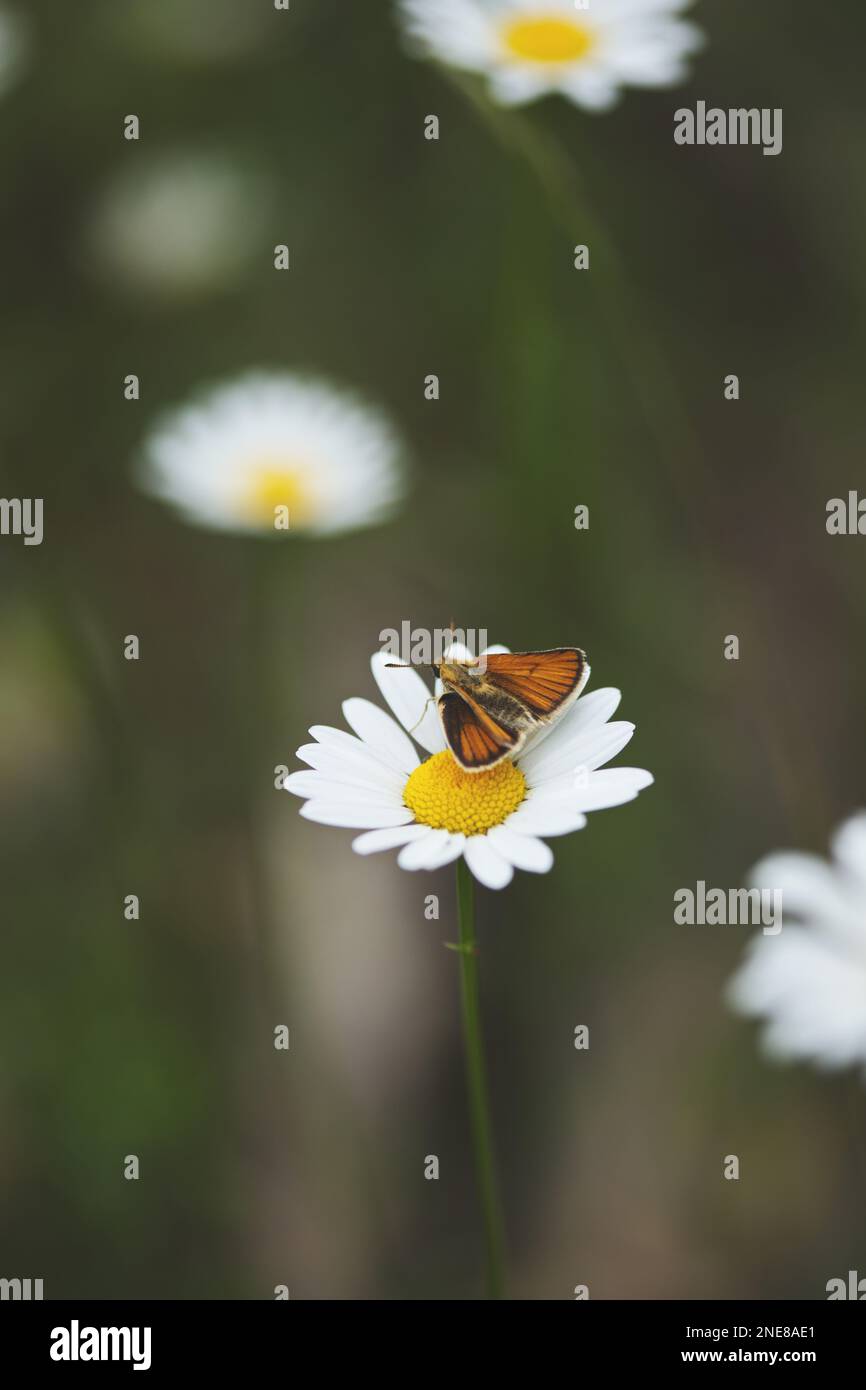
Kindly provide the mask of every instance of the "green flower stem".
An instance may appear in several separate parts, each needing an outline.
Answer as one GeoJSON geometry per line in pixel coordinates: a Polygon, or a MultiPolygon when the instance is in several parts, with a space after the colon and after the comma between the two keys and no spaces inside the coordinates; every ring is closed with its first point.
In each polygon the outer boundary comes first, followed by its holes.
{"type": "Polygon", "coordinates": [[[659,463],[666,469],[688,504],[693,494],[696,471],[700,470],[708,492],[722,504],[724,500],[707,465],[701,443],[683,403],[676,379],[659,351],[654,335],[644,328],[648,317],[640,312],[633,287],[628,282],[623,258],[570,160],[557,141],[517,108],[501,108],[486,97],[479,83],[451,69],[442,69],[443,75],[463,95],[507,155],[518,157],[533,171],[553,215],[567,235],[603,251],[606,274],[589,277],[588,290],[598,298],[597,331],[606,334],[612,349],[629,375],[634,393],[657,446],[659,463]]]}
{"type": "Polygon", "coordinates": [[[268,799],[276,796],[271,784],[275,764],[291,764],[290,749],[286,747],[283,709],[288,702],[282,660],[282,627],[299,577],[293,538],[279,539],[264,536],[244,541],[240,559],[246,568],[247,608],[244,620],[246,651],[239,673],[238,707],[249,711],[243,753],[247,768],[245,819],[248,844],[249,883],[256,972],[260,1006],[276,1024],[285,1013],[284,953],[281,948],[282,933],[267,846],[268,799]]]}
{"type": "Polygon", "coordinates": [[[477,944],[475,932],[473,878],[462,856],[457,863],[457,891],[462,1012],[468,1092],[477,1180],[483,1215],[485,1234],[488,1294],[491,1299],[504,1297],[504,1238],[493,1156],[491,1129],[480,1015],[477,944]]]}

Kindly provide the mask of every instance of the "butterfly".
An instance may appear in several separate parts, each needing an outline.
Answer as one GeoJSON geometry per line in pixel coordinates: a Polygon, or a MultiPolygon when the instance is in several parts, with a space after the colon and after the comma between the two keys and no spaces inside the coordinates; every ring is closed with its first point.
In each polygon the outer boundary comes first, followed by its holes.
{"type": "Polygon", "coordinates": [[[577,698],[591,673],[585,652],[572,646],[541,651],[520,653],[487,653],[480,659],[456,660],[446,659],[432,666],[444,689],[437,699],[437,708],[446,743],[461,768],[470,773],[484,772],[520,752],[530,735],[559,718],[577,698]]]}

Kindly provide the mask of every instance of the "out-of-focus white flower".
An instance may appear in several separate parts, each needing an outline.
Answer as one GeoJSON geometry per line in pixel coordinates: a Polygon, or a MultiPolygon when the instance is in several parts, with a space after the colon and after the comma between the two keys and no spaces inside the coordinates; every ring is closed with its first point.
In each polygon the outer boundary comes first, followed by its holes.
{"type": "Polygon", "coordinates": [[[22,72],[29,47],[29,29],[23,17],[17,12],[2,8],[0,12],[0,94],[9,89],[14,83],[22,72]]]}
{"type": "Polygon", "coordinates": [[[145,445],[140,481],[147,491],[177,507],[188,521],[215,529],[279,534],[285,530],[321,536],[368,526],[386,518],[404,490],[398,438],[382,414],[333,386],[286,373],[258,372],[210,390],[160,421],[145,445]]]}
{"type": "Polygon", "coordinates": [[[225,156],[189,151],[125,168],[108,186],[94,212],[89,229],[88,256],[97,272],[132,289],[173,299],[199,296],[236,280],[258,249],[263,256],[273,253],[264,236],[272,193],[269,181],[258,173],[246,172],[225,156]]]}
{"type": "MultiPolygon", "coordinates": [[[[396,720],[365,698],[345,700],[342,712],[355,735],[323,725],[309,730],[317,742],[301,747],[296,755],[311,768],[286,777],[284,789],[306,799],[300,814],[322,824],[366,830],[352,844],[360,855],[399,847],[398,865],[406,870],[434,870],[463,856],[476,879],[493,890],[509,884],[515,868],[540,873],[550,870],[554,855],[544,839],[582,829],[588,812],[627,803],[654,780],[649,772],[632,768],[599,769],[631,741],[634,724],[608,721],[622,698],[616,689],[601,689],[577,700],[560,720],[535,736],[520,755],[485,772],[465,773],[448,748],[427,686],[415,669],[394,670],[382,651],[372,657],[373,675],[396,720]],[[431,756],[421,761],[409,735],[431,756]]],[[[468,649],[456,643],[448,650],[451,660],[468,659],[468,649]]]]}
{"type": "Polygon", "coordinates": [[[857,1062],[866,1064],[866,812],[860,812],[842,825],[832,839],[833,862],[800,852],[775,853],[759,863],[749,876],[753,886],[781,890],[785,923],[779,935],[763,936],[752,943],[746,961],[729,985],[729,1001],[738,1011],[767,1020],[762,1039],[767,1052],[780,1060],[809,1059],[826,1068],[838,1068],[857,1062]]]}
{"type": "Polygon", "coordinates": [[[664,87],[680,82],[687,72],[686,60],[702,43],[701,31],[677,17],[693,0],[590,0],[584,7],[571,0],[399,0],[407,33],[424,54],[453,66],[487,74],[494,99],[504,104],[524,103],[555,91],[588,110],[599,111],[613,107],[623,86],[664,87]]]}

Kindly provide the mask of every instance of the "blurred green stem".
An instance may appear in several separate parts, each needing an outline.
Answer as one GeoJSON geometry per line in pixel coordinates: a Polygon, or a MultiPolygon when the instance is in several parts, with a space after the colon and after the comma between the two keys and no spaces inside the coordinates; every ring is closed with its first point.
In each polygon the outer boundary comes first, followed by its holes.
{"type": "Polygon", "coordinates": [[[593,205],[573,163],[554,138],[518,110],[500,108],[487,98],[478,84],[448,68],[442,73],[468,100],[502,148],[511,156],[517,155],[532,170],[549,203],[550,211],[569,236],[588,245],[604,265],[601,275],[588,277],[589,293],[602,297],[595,317],[599,332],[607,333],[612,350],[624,366],[649,429],[655,440],[660,461],[670,474],[686,504],[691,504],[696,471],[700,471],[709,493],[721,502],[715,480],[705,464],[701,443],[683,403],[677,382],[659,349],[657,339],[644,329],[644,319],[615,242],[593,205]]]}
{"type": "Polygon", "coordinates": [[[241,707],[247,710],[248,728],[246,742],[248,773],[246,815],[249,855],[250,890],[260,998],[271,1019],[278,1021],[284,1008],[281,964],[280,929],[276,916],[268,842],[269,813],[264,797],[272,797],[271,783],[274,764],[283,760],[283,746],[277,751],[277,723],[278,691],[282,699],[281,618],[296,577],[291,558],[270,539],[255,538],[248,545],[247,657],[241,676],[244,689],[241,707]]]}
{"type": "Polygon", "coordinates": [[[462,1010],[468,1093],[478,1187],[481,1200],[485,1232],[488,1292],[490,1299],[501,1299],[504,1295],[504,1242],[492,1147],[491,1127],[480,1017],[477,944],[475,932],[473,878],[462,856],[457,863],[457,891],[462,1010]]]}

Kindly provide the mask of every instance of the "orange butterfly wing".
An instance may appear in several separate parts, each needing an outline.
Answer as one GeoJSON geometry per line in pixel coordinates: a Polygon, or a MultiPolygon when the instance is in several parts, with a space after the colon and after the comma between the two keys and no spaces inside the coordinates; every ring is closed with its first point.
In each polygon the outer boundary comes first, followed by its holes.
{"type": "Polygon", "coordinates": [[[532,713],[543,719],[553,714],[568,700],[580,692],[589,674],[589,667],[585,653],[578,648],[558,648],[545,651],[525,653],[490,653],[484,659],[489,679],[501,689],[523,701],[532,713]]]}
{"type": "Polygon", "coordinates": [[[519,735],[505,729],[476,706],[454,692],[447,692],[439,697],[438,707],[446,740],[453,755],[466,770],[479,771],[493,766],[521,741],[519,735]]]}

